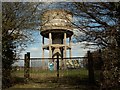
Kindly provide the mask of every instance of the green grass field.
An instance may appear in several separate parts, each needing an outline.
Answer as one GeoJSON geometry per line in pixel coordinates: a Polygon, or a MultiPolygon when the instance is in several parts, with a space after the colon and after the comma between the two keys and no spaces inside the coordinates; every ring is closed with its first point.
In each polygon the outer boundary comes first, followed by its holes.
{"type": "Polygon", "coordinates": [[[13,73],[12,75],[13,75],[15,80],[15,84],[11,87],[11,89],[16,88],[67,88],[65,89],[69,88],[73,89],[88,90],[97,90],[97,87],[94,85],[89,84],[88,81],[88,70],[84,69],[78,69],[64,70],[60,70],[59,73],[59,78],[57,78],[57,72],[55,71],[43,70],[37,69],[39,70],[33,69],[31,69],[30,72],[30,78],[28,83],[25,83],[24,80],[24,70],[22,69],[20,70],[19,70],[13,73]]]}

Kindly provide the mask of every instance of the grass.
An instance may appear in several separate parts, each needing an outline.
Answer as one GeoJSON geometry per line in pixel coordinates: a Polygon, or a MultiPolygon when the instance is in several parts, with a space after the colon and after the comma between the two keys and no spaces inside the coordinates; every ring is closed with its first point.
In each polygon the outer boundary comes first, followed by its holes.
{"type": "Polygon", "coordinates": [[[89,84],[88,81],[88,71],[85,69],[77,69],[65,70],[61,70],[59,71],[59,75],[60,75],[58,79],[57,76],[57,72],[55,71],[43,70],[37,69],[39,70],[32,70],[31,68],[30,74],[30,78],[28,83],[25,83],[24,80],[24,70],[20,70],[16,72],[13,73],[13,75],[15,78],[15,83],[13,87],[11,87],[11,89],[14,88],[70,88],[74,89],[87,90],[98,90],[96,89],[99,88],[94,85],[89,84]]]}

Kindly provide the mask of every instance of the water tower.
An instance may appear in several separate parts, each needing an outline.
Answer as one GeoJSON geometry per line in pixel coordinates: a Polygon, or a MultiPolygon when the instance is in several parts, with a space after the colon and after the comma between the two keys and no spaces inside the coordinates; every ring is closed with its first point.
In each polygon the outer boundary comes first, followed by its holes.
{"type": "MultiPolygon", "coordinates": [[[[71,36],[73,35],[72,26],[71,21],[72,23],[72,13],[70,11],[58,9],[53,9],[55,10],[48,10],[44,12],[43,11],[42,18],[42,24],[41,28],[42,42],[43,46],[42,47],[43,53],[42,51],[42,56],[44,59],[44,52],[45,48],[47,50],[49,50],[49,58],[55,58],[54,54],[58,52],[59,52],[60,56],[60,58],[66,58],[67,52],[68,49],[69,51],[69,55],[71,58],[71,36]],[[48,38],[49,40],[49,44],[47,45],[45,44],[44,39],[44,38],[48,38]],[[68,44],[67,41],[67,40],[69,40],[68,44]]],[[[60,65],[64,65],[64,68],[66,68],[66,61],[65,59],[61,61],[63,63],[60,65]]],[[[49,62],[54,62],[54,66],[55,65],[55,61],[49,60],[49,62]]],[[[44,64],[44,61],[43,62],[44,64]]]]}

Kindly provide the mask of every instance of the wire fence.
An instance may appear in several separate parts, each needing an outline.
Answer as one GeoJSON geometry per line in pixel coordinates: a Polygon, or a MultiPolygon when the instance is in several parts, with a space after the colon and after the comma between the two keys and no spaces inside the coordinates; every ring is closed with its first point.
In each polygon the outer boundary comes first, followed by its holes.
{"type": "MultiPolygon", "coordinates": [[[[25,54],[25,59],[19,59],[15,64],[14,62],[13,68],[13,72],[12,74],[13,76],[21,81],[21,80],[27,82],[29,81],[33,83],[40,83],[40,85],[48,85],[48,88],[51,84],[53,86],[57,86],[61,85],[61,87],[66,84],[68,85],[72,85],[79,86],[85,84],[85,85],[93,83],[96,81],[99,81],[100,79],[101,72],[99,70],[95,70],[94,67],[99,64],[96,64],[95,61],[97,60],[101,62],[102,58],[101,60],[100,54],[99,56],[93,56],[91,52],[88,52],[88,53],[87,57],[81,57],[63,58],[58,58],[60,57],[54,58],[30,58],[30,54],[28,52],[28,58],[25,54]]],[[[98,66],[97,67],[98,69],[98,66]]],[[[18,80],[17,81],[18,83],[18,80]]]]}
{"type": "MultiPolygon", "coordinates": [[[[29,71],[30,75],[30,79],[35,82],[39,82],[45,80],[49,80],[50,78],[54,78],[54,81],[56,77],[57,79],[57,64],[56,59],[58,58],[54,58],[54,61],[53,58],[30,58],[30,66],[29,71]]],[[[88,70],[83,67],[83,62],[81,62],[85,59],[87,59],[87,57],[75,57],[71,58],[59,58],[59,78],[63,78],[67,79],[63,81],[68,81],[66,80],[70,78],[68,77],[79,77],[81,78],[88,77],[88,70]],[[66,70],[64,67],[64,62],[66,59],[66,70]]],[[[20,59],[14,66],[14,68],[13,68],[15,72],[14,73],[15,76],[19,77],[24,78],[24,73],[25,75],[24,71],[25,67],[24,66],[25,62],[24,64],[24,59],[20,59]]]]}

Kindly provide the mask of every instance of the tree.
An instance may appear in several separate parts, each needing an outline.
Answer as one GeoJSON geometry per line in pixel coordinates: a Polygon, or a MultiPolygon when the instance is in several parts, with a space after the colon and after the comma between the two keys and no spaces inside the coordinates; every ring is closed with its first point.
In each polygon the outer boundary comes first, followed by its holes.
{"type": "MultiPolygon", "coordinates": [[[[76,25],[79,29],[80,31],[85,33],[86,36],[83,39],[83,40],[93,42],[99,45],[104,47],[109,46],[113,46],[112,40],[113,42],[114,40],[114,42],[118,40],[116,37],[118,34],[118,29],[119,25],[118,20],[119,19],[117,13],[118,15],[118,7],[120,4],[120,3],[113,3],[105,2],[107,3],[102,2],[98,3],[85,3],[81,2],[79,3],[75,3],[75,5],[77,9],[76,13],[79,18],[78,17],[78,21],[76,25]]],[[[79,38],[78,36],[78,39],[82,41],[80,36],[79,38]]],[[[117,43],[118,45],[118,42],[117,43]]]]}
{"type": "Polygon", "coordinates": [[[104,62],[102,69],[103,73],[102,71],[103,76],[102,74],[104,80],[101,81],[101,88],[114,88],[119,86],[120,76],[120,66],[119,68],[120,60],[119,58],[120,54],[120,18],[120,12],[119,10],[120,6],[120,2],[116,3],[117,2],[107,2],[91,3],[87,3],[81,2],[79,3],[74,3],[75,7],[76,5],[77,10],[75,14],[78,16],[78,20],[77,24],[73,24],[79,29],[80,32],[85,32],[84,37],[80,38],[82,37],[78,35],[77,39],[79,40],[77,41],[86,41],[93,42],[101,48],[102,48],[102,53],[103,64],[104,62]],[[116,79],[117,78],[119,79],[116,79]]]}
{"type": "Polygon", "coordinates": [[[31,31],[29,30],[36,29],[37,26],[38,28],[39,20],[39,13],[35,11],[39,10],[37,9],[40,4],[41,3],[33,3],[17,2],[6,2],[2,3],[2,75],[2,84],[3,88],[5,88],[11,86],[12,82],[11,75],[12,65],[15,61],[17,57],[16,54],[18,47],[20,47],[24,48],[24,47],[26,44],[26,42],[31,41],[31,31]]]}

